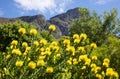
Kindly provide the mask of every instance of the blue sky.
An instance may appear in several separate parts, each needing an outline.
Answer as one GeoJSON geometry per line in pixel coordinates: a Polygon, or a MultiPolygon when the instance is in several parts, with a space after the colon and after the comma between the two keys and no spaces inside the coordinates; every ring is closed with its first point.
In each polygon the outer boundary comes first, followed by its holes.
{"type": "Polygon", "coordinates": [[[78,7],[83,7],[87,8],[91,10],[94,10],[100,14],[101,14],[105,11],[109,12],[112,8],[117,8],[118,10],[118,15],[120,18],[120,0],[0,0],[0,17],[12,18],[22,16],[30,16],[38,14],[43,14],[48,20],[51,17],[61,13],[63,13],[70,9],[72,9],[78,7]]]}

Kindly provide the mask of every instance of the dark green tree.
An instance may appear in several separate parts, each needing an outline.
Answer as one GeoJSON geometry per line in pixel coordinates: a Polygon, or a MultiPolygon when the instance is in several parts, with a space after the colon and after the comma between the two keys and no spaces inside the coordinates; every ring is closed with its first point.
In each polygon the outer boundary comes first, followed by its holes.
{"type": "Polygon", "coordinates": [[[91,40],[92,42],[96,42],[99,45],[104,42],[105,42],[105,41],[109,36],[110,35],[114,35],[118,34],[119,37],[120,26],[118,22],[119,20],[117,18],[117,10],[115,9],[113,9],[109,12],[104,12],[103,17],[102,15],[98,15],[95,11],[91,12],[86,8],[79,8],[80,16],[78,19],[73,20],[73,22],[70,26],[69,29],[69,35],[71,36],[76,33],[78,34],[82,33],[86,33],[91,40]]]}

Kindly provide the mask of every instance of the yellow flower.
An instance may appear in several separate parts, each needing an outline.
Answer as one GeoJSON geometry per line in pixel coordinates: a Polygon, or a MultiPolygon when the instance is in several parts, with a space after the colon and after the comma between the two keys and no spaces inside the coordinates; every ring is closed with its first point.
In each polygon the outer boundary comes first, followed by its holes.
{"type": "Polygon", "coordinates": [[[23,65],[24,62],[20,60],[21,61],[16,61],[15,65],[18,67],[24,66],[23,65]]]}
{"type": "Polygon", "coordinates": [[[97,60],[97,56],[92,56],[92,60],[97,60]]]}
{"type": "Polygon", "coordinates": [[[37,30],[35,29],[31,29],[30,32],[31,35],[36,35],[37,34],[37,30]]]}
{"type": "Polygon", "coordinates": [[[20,56],[21,55],[21,51],[18,49],[13,49],[12,52],[12,54],[19,55],[20,56]]]}
{"type": "Polygon", "coordinates": [[[83,34],[80,34],[80,39],[85,40],[87,39],[87,35],[85,33],[81,33],[83,34]]]}
{"type": "Polygon", "coordinates": [[[113,76],[114,71],[113,70],[112,68],[107,68],[106,71],[106,76],[113,76]]]}
{"type": "Polygon", "coordinates": [[[57,55],[56,53],[56,57],[60,57],[61,55],[59,52],[57,55]]]}
{"type": "Polygon", "coordinates": [[[40,67],[40,66],[44,66],[45,64],[44,60],[38,60],[37,62],[37,66],[40,67]]]}
{"type": "Polygon", "coordinates": [[[40,44],[45,45],[47,44],[47,40],[43,39],[41,39],[40,42],[40,44]]]}
{"type": "Polygon", "coordinates": [[[45,51],[45,54],[50,56],[51,54],[51,52],[49,51],[45,51]]]}
{"type": "Polygon", "coordinates": [[[80,42],[80,39],[74,39],[74,43],[77,44],[80,42]]]}
{"type": "Polygon", "coordinates": [[[25,28],[21,28],[17,31],[21,34],[25,34],[26,32],[25,28]]]}
{"type": "Polygon", "coordinates": [[[76,65],[74,64],[78,64],[78,62],[76,58],[73,59],[73,64],[76,65]]]}
{"type": "Polygon", "coordinates": [[[86,70],[86,66],[84,66],[80,69],[85,70],[86,70]]]}
{"type": "Polygon", "coordinates": [[[46,73],[52,73],[54,71],[53,67],[47,67],[46,69],[46,73]]]}
{"type": "Polygon", "coordinates": [[[71,65],[72,63],[72,61],[71,60],[67,60],[67,64],[71,65]]]}
{"type": "Polygon", "coordinates": [[[109,67],[109,63],[104,62],[103,65],[103,66],[108,67],[109,67]]]}
{"type": "Polygon", "coordinates": [[[56,30],[56,26],[52,24],[52,25],[49,26],[49,30],[51,31],[55,31],[56,30]]]}
{"type": "Polygon", "coordinates": [[[64,46],[66,46],[70,45],[70,40],[69,39],[65,39],[63,42],[64,46]]]}
{"type": "Polygon", "coordinates": [[[100,71],[101,69],[100,65],[99,67],[98,65],[96,68],[97,71],[100,71]]]}
{"type": "Polygon", "coordinates": [[[32,61],[31,60],[28,64],[28,67],[31,69],[35,69],[36,67],[36,63],[32,61]]]}
{"type": "Polygon", "coordinates": [[[89,66],[91,62],[91,59],[86,59],[85,65],[88,65],[89,66]]]}
{"type": "Polygon", "coordinates": [[[56,41],[54,41],[50,44],[53,46],[58,46],[58,42],[56,41]]]}
{"type": "Polygon", "coordinates": [[[31,47],[26,47],[26,51],[30,51],[31,47]]]}
{"type": "Polygon", "coordinates": [[[74,46],[70,46],[66,48],[66,51],[71,52],[74,57],[75,53],[75,49],[74,46]]]}
{"type": "Polygon", "coordinates": [[[23,42],[22,45],[22,47],[27,47],[28,46],[27,42],[23,42]]]}
{"type": "Polygon", "coordinates": [[[109,63],[111,61],[107,58],[106,58],[102,61],[105,63],[109,63]]]}
{"type": "Polygon", "coordinates": [[[38,59],[41,60],[45,59],[46,56],[44,55],[45,56],[40,55],[38,59]]]}
{"type": "Polygon", "coordinates": [[[79,35],[78,34],[74,34],[73,37],[73,39],[79,39],[79,35]]]}
{"type": "Polygon", "coordinates": [[[88,60],[88,58],[86,54],[84,55],[80,55],[79,57],[79,61],[84,61],[88,60]]]}
{"type": "Polygon", "coordinates": [[[114,77],[118,78],[119,76],[118,72],[114,71],[113,76],[114,77]]]}
{"type": "Polygon", "coordinates": [[[82,52],[84,52],[85,51],[84,47],[80,47],[82,46],[78,47],[78,50],[82,52]]]}
{"type": "Polygon", "coordinates": [[[96,65],[97,64],[93,63],[89,66],[92,68],[96,68],[96,65]]]}
{"type": "Polygon", "coordinates": [[[94,43],[92,43],[90,44],[91,48],[96,49],[97,47],[98,46],[94,43]]]}
{"type": "Polygon", "coordinates": [[[96,78],[98,79],[102,79],[102,75],[100,74],[96,74],[96,78]]]}
{"type": "Polygon", "coordinates": [[[16,46],[18,43],[18,41],[17,40],[13,40],[11,43],[11,44],[16,46]]]}
{"type": "Polygon", "coordinates": [[[39,48],[39,52],[43,52],[44,50],[43,46],[42,48],[39,48]]]}
{"type": "Polygon", "coordinates": [[[33,42],[34,46],[37,46],[35,47],[39,46],[39,42],[38,41],[35,41],[33,42]]]}
{"type": "Polygon", "coordinates": [[[7,60],[10,59],[11,55],[9,53],[6,57],[7,60]]]}

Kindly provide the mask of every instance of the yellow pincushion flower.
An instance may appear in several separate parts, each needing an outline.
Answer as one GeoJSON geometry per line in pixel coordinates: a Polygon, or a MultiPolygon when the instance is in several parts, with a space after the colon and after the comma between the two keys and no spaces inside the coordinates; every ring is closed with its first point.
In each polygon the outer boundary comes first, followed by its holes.
{"type": "Polygon", "coordinates": [[[9,53],[6,57],[7,60],[10,59],[11,55],[9,53]]]}
{"type": "Polygon", "coordinates": [[[49,30],[51,31],[55,31],[56,30],[56,26],[52,24],[52,25],[49,26],[49,30]]]}
{"type": "Polygon", "coordinates": [[[111,61],[107,58],[106,58],[102,61],[105,63],[109,63],[111,61]]]}
{"type": "Polygon", "coordinates": [[[92,43],[90,44],[91,48],[96,49],[97,47],[98,46],[94,43],[92,43]]]}
{"type": "Polygon", "coordinates": [[[37,47],[38,45],[39,47],[39,42],[38,41],[34,41],[33,44],[33,45],[37,47]]]}
{"type": "Polygon", "coordinates": [[[92,68],[96,68],[96,65],[97,64],[93,63],[89,66],[92,68]]]}
{"type": "Polygon", "coordinates": [[[12,52],[12,54],[19,55],[20,56],[21,55],[21,51],[18,49],[13,49],[12,52]]]}
{"type": "Polygon", "coordinates": [[[32,61],[31,60],[28,64],[28,68],[33,69],[37,68],[36,67],[36,63],[32,61]]]}
{"type": "Polygon", "coordinates": [[[87,55],[86,54],[84,55],[80,55],[79,57],[79,61],[87,61],[88,59],[87,55]]]}
{"type": "Polygon", "coordinates": [[[73,64],[76,65],[74,64],[78,64],[78,62],[76,58],[73,59],[73,64]]]}
{"type": "Polygon", "coordinates": [[[86,59],[85,64],[86,65],[88,65],[89,66],[91,62],[91,59],[86,59]]]}
{"type": "Polygon", "coordinates": [[[69,39],[65,39],[63,42],[64,46],[66,46],[70,45],[70,40],[69,39]]]}
{"type": "Polygon", "coordinates": [[[21,34],[25,34],[26,32],[25,28],[21,28],[17,31],[21,34]]]}
{"type": "Polygon", "coordinates": [[[102,75],[100,74],[96,74],[96,78],[98,79],[102,79],[102,75]]]}
{"type": "Polygon", "coordinates": [[[103,66],[108,67],[109,67],[109,63],[103,62],[103,66]]]}
{"type": "Polygon", "coordinates": [[[92,56],[92,60],[97,60],[97,56],[92,56]]]}
{"type": "Polygon", "coordinates": [[[74,43],[77,44],[80,42],[80,39],[74,39],[74,43]]]}
{"type": "Polygon", "coordinates": [[[28,46],[27,42],[23,42],[22,45],[22,47],[27,47],[28,46]]]}
{"type": "Polygon", "coordinates": [[[118,78],[119,76],[118,72],[114,71],[113,76],[114,77],[118,78]]]}
{"type": "Polygon", "coordinates": [[[85,51],[84,47],[80,46],[79,48],[78,46],[78,51],[84,52],[85,51]]]}
{"type": "Polygon", "coordinates": [[[79,35],[78,34],[74,34],[73,37],[73,39],[79,39],[79,35]]]}
{"type": "Polygon", "coordinates": [[[47,44],[47,40],[43,39],[41,39],[40,42],[40,44],[45,45],[47,44]]]}
{"type": "Polygon", "coordinates": [[[85,33],[81,33],[83,34],[80,34],[80,39],[85,40],[87,39],[87,35],[85,33]]]}
{"type": "Polygon", "coordinates": [[[44,55],[45,56],[40,55],[38,59],[41,60],[45,59],[46,56],[44,55]]]}
{"type": "Polygon", "coordinates": [[[16,46],[18,43],[18,41],[17,40],[13,40],[11,43],[11,44],[16,46]]]}
{"type": "Polygon", "coordinates": [[[45,64],[44,60],[38,60],[37,62],[37,66],[40,67],[40,66],[44,66],[45,64]]]}
{"type": "Polygon", "coordinates": [[[30,32],[31,35],[36,35],[37,34],[37,30],[35,29],[31,29],[30,32]]]}
{"type": "Polygon", "coordinates": [[[67,60],[67,64],[71,65],[72,63],[72,61],[71,60],[67,60]]]}
{"type": "Polygon", "coordinates": [[[66,48],[66,51],[70,52],[70,54],[71,52],[74,57],[75,53],[75,49],[74,46],[70,46],[66,48]]]}
{"type": "Polygon", "coordinates": [[[23,65],[24,62],[20,60],[21,61],[16,61],[15,65],[18,67],[24,66],[23,65]]]}
{"type": "Polygon", "coordinates": [[[46,69],[46,73],[53,73],[54,70],[53,67],[47,67],[46,69]]]}
{"type": "Polygon", "coordinates": [[[86,66],[84,66],[80,69],[85,70],[86,70],[86,66]]]}

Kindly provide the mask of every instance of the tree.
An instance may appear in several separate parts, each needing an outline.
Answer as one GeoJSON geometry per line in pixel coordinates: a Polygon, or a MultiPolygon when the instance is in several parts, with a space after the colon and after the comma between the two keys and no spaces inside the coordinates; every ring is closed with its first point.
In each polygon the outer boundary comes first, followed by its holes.
{"type": "Polygon", "coordinates": [[[116,24],[118,24],[117,14],[117,10],[115,9],[114,9],[109,12],[104,12],[103,16],[99,15],[94,11],[91,13],[90,12],[87,8],[79,8],[80,16],[80,18],[73,20],[73,22],[70,26],[69,31],[69,35],[71,36],[76,33],[78,34],[82,33],[86,33],[93,43],[94,42],[95,42],[99,45],[104,42],[105,42],[105,41],[109,35],[114,35],[118,34],[118,33],[120,30],[120,26],[116,24]]]}

